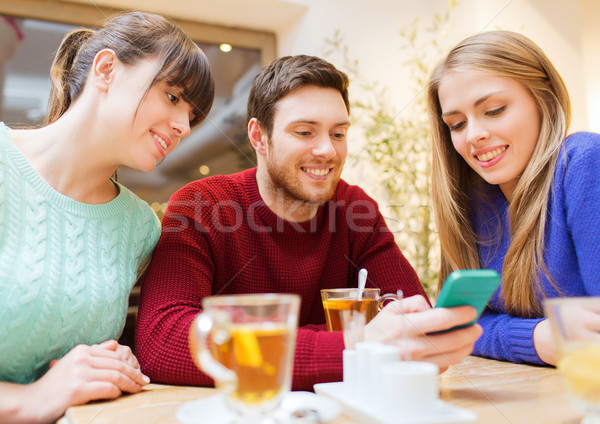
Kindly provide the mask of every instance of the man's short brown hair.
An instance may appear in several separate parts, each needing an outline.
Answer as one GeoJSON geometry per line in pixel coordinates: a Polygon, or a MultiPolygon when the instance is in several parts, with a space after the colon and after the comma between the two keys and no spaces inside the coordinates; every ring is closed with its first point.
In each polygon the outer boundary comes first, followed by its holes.
{"type": "Polygon", "coordinates": [[[348,96],[348,89],[349,81],[347,75],[328,62],[318,57],[303,55],[281,57],[260,70],[253,82],[248,101],[248,112],[247,121],[253,118],[257,119],[270,137],[273,126],[273,120],[277,101],[297,89],[307,86],[317,86],[325,88],[333,88],[340,92],[348,112],[350,112],[348,96]]]}

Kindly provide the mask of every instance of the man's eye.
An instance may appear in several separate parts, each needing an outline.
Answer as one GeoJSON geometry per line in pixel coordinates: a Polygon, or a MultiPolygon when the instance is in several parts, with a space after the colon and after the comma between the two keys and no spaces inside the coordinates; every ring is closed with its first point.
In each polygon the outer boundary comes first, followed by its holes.
{"type": "Polygon", "coordinates": [[[338,139],[344,139],[346,135],[344,134],[346,133],[333,133],[332,136],[333,138],[338,139]]]}
{"type": "Polygon", "coordinates": [[[310,131],[296,131],[296,134],[303,137],[309,136],[311,134],[310,131]]]}

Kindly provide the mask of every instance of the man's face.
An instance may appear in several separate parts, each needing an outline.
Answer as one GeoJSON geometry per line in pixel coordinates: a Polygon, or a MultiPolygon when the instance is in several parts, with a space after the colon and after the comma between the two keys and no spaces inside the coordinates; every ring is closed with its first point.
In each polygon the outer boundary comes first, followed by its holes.
{"type": "Polygon", "coordinates": [[[350,123],[345,104],[340,93],[336,89],[314,86],[305,86],[292,92],[277,102],[271,137],[267,145],[266,160],[267,170],[265,178],[269,179],[266,183],[275,199],[284,196],[283,201],[289,200],[322,203],[331,199],[341,175],[342,169],[347,156],[347,133],[350,123]]]}

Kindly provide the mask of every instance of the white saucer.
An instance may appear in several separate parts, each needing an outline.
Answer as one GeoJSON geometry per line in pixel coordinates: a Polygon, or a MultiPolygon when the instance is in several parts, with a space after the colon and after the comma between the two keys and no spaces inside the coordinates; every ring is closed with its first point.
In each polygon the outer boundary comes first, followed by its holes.
{"type": "MultiPolygon", "coordinates": [[[[191,401],[185,403],[176,411],[176,417],[182,424],[203,424],[207,423],[216,424],[230,424],[235,422],[237,415],[226,407],[224,394],[217,394],[212,396],[191,401]]],[[[277,422],[287,422],[295,411],[306,409],[316,411],[323,423],[330,421],[337,417],[341,411],[340,405],[335,401],[327,397],[319,396],[311,392],[291,392],[284,395],[280,407],[268,416],[275,418],[277,422]]]]}
{"type": "Polygon", "coordinates": [[[322,383],[314,385],[315,392],[320,395],[326,396],[339,402],[342,406],[347,415],[360,422],[367,424],[419,424],[446,423],[476,421],[477,415],[471,411],[460,408],[438,399],[432,407],[432,408],[426,411],[410,411],[397,409],[392,406],[384,408],[376,408],[372,405],[364,402],[358,402],[354,399],[349,399],[343,382],[337,382],[333,383],[322,383]]]}

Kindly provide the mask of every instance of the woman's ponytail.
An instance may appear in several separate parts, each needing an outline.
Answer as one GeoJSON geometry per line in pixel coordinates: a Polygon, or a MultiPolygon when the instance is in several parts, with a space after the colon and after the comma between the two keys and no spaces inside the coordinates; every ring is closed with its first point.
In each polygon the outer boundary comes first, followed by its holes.
{"type": "Polygon", "coordinates": [[[44,124],[47,125],[52,123],[65,113],[71,103],[72,99],[74,93],[71,93],[71,87],[75,86],[83,87],[85,80],[74,84],[70,81],[72,74],[72,70],[75,59],[80,50],[81,46],[94,34],[94,30],[84,29],[77,29],[67,34],[61,44],[53,61],[50,73],[51,81],[51,90],[44,124]]]}

